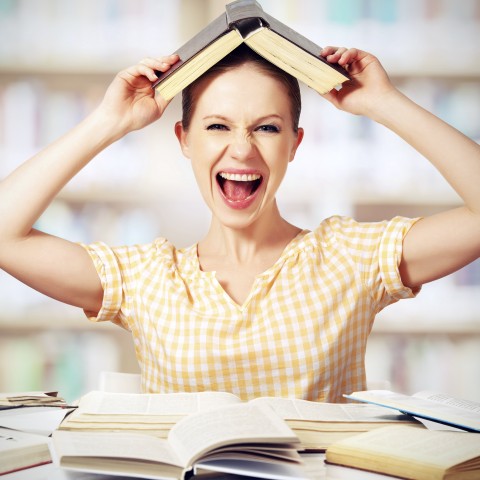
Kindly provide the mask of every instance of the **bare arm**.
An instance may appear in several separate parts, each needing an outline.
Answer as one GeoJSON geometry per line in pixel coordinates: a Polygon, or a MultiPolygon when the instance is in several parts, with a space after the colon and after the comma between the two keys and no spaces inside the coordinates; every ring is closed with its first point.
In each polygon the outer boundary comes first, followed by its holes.
{"type": "Polygon", "coordinates": [[[156,96],[150,86],[156,78],[153,69],[166,71],[177,59],[172,56],[156,60],[147,58],[139,64],[119,73],[110,86],[100,106],[75,128],[19,167],[0,183],[0,268],[37,290],[56,299],[98,313],[103,297],[103,291],[92,262],[84,249],[74,243],[34,230],[33,225],[63,187],[102,150],[131,131],[142,128],[160,117],[167,105],[160,96],[156,96]]]}
{"type": "Polygon", "coordinates": [[[338,61],[349,69],[353,80],[345,89],[328,94],[327,98],[338,108],[356,114],[362,114],[387,127],[406,141],[433,164],[464,201],[464,206],[427,217],[414,225],[405,238],[400,272],[405,285],[415,287],[454,272],[480,256],[480,146],[457,130],[407,98],[392,85],[381,65],[373,55],[354,49],[346,50],[328,46],[323,53],[329,61],[338,61]]]}

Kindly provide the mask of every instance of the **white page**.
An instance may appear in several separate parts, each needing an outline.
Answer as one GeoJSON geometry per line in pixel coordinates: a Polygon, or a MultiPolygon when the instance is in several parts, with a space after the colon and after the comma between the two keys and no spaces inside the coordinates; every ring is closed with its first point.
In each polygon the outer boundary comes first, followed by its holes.
{"type": "Polygon", "coordinates": [[[349,422],[353,421],[370,422],[376,422],[391,421],[404,417],[401,415],[389,413],[385,408],[373,405],[361,404],[340,404],[315,402],[298,399],[279,398],[271,397],[264,397],[252,400],[248,403],[265,404],[270,405],[274,411],[284,419],[293,420],[328,421],[333,422],[349,422]]]}
{"type": "Polygon", "coordinates": [[[234,405],[220,408],[215,411],[197,413],[183,419],[176,424],[169,433],[169,440],[173,448],[177,453],[184,464],[192,464],[202,455],[213,448],[221,446],[231,442],[252,442],[256,443],[281,441],[294,443],[298,441],[297,437],[277,414],[269,407],[262,405],[255,406],[247,403],[234,405]]]}
{"type": "Polygon", "coordinates": [[[358,400],[366,401],[385,406],[409,413],[416,416],[421,416],[434,421],[442,421],[466,428],[476,429],[480,431],[480,416],[474,411],[462,409],[446,404],[435,402],[421,398],[406,395],[384,390],[372,390],[370,391],[356,392],[346,397],[358,400]]]}
{"type": "Polygon", "coordinates": [[[414,394],[413,397],[416,398],[420,398],[424,399],[454,408],[457,408],[466,412],[472,412],[476,414],[480,414],[480,403],[470,400],[456,398],[442,393],[430,391],[422,391],[414,394]]]}
{"type": "Polygon", "coordinates": [[[64,456],[105,457],[122,459],[131,458],[168,464],[181,467],[181,461],[167,441],[153,436],[134,433],[88,432],[58,431],[53,432],[53,458],[57,464],[64,456]]]}
{"type": "Polygon", "coordinates": [[[67,414],[74,409],[51,407],[45,406],[43,407],[33,407],[17,408],[5,410],[0,410],[0,426],[32,433],[48,436],[58,427],[67,414]]]}
{"type": "Polygon", "coordinates": [[[239,398],[232,394],[221,392],[177,393],[165,394],[139,394],[113,393],[97,391],[93,391],[83,396],[80,402],[80,409],[82,413],[95,414],[106,414],[163,415],[186,415],[205,410],[217,408],[218,406],[240,402],[239,398]]]}
{"type": "Polygon", "coordinates": [[[195,467],[195,471],[200,470],[208,470],[214,472],[219,472],[227,474],[232,474],[264,479],[279,480],[311,480],[312,478],[302,465],[294,464],[272,464],[260,462],[256,462],[241,460],[209,460],[198,462],[195,467]]]}
{"type": "Polygon", "coordinates": [[[0,450],[5,452],[18,446],[24,446],[47,445],[49,441],[44,436],[32,434],[25,432],[18,431],[12,430],[5,428],[0,428],[0,450]]]}
{"type": "Polygon", "coordinates": [[[420,422],[428,429],[434,431],[455,431],[462,432],[466,430],[458,428],[457,428],[450,425],[443,424],[435,421],[429,420],[419,417],[413,417],[420,422]]]}

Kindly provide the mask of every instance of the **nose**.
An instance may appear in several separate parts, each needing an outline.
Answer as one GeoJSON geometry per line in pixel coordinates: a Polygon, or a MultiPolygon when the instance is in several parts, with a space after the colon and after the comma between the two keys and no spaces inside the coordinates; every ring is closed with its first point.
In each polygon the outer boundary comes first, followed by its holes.
{"type": "Polygon", "coordinates": [[[243,135],[237,135],[232,141],[230,145],[230,151],[232,158],[240,160],[246,160],[250,158],[254,155],[255,149],[252,139],[247,136],[243,135]]]}

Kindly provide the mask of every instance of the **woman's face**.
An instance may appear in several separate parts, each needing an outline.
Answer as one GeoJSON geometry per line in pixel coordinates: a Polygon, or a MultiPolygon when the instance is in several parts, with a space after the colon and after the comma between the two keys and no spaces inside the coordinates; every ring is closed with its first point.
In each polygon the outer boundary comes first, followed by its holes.
{"type": "Polygon", "coordinates": [[[244,64],[204,82],[197,87],[196,102],[188,131],[184,131],[180,122],[176,126],[176,132],[185,155],[191,159],[193,171],[204,199],[213,213],[223,224],[235,228],[243,228],[253,223],[272,208],[277,190],[303,136],[303,130],[293,131],[290,101],[285,88],[279,81],[249,64],[244,64]]]}

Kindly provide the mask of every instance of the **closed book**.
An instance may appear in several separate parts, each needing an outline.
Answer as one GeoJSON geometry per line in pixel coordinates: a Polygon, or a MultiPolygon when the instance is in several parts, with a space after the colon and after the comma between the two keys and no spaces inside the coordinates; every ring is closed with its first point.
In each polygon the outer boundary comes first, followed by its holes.
{"type": "Polygon", "coordinates": [[[50,454],[48,437],[0,427],[0,475],[2,475],[30,468],[52,462],[50,454]]]}

